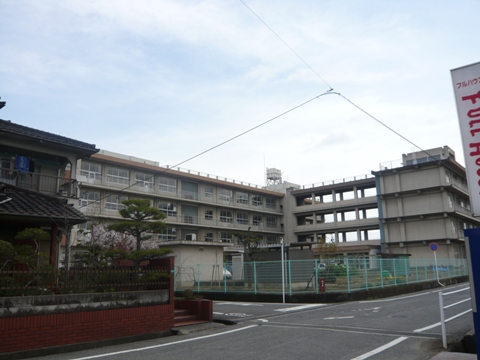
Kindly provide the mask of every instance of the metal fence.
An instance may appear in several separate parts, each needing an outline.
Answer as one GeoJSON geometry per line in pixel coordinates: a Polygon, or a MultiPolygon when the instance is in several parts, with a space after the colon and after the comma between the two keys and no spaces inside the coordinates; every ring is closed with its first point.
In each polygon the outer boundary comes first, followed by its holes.
{"type": "Polygon", "coordinates": [[[282,265],[281,261],[209,264],[175,265],[174,288],[178,292],[187,289],[198,292],[215,292],[282,293],[284,289],[287,294],[301,293],[348,292],[393,286],[428,281],[437,279],[437,272],[440,279],[450,278],[467,275],[466,259],[438,259],[436,264],[442,264],[435,267],[433,259],[374,259],[344,258],[340,262],[330,263],[320,260],[288,260],[284,262],[284,287],[282,285],[282,265]]]}
{"type": "Polygon", "coordinates": [[[41,270],[37,269],[15,270],[8,270],[0,271],[0,297],[11,296],[41,295],[58,294],[107,292],[168,289],[170,285],[170,269],[164,268],[141,269],[140,271],[130,268],[103,268],[99,269],[79,268],[70,269],[69,272],[62,268],[61,269],[41,270]]]}

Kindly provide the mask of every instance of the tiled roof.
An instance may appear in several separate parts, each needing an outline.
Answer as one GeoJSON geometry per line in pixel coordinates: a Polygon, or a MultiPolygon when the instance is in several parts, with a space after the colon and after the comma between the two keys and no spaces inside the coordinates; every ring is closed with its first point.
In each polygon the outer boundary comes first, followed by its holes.
{"type": "Polygon", "coordinates": [[[73,147],[84,150],[91,151],[92,154],[98,152],[99,149],[96,148],[95,144],[90,144],[80,141],[66,137],[35,129],[31,128],[21,125],[13,123],[8,120],[4,120],[0,119],[0,132],[2,132],[19,135],[25,136],[39,140],[51,142],[68,146],[73,147]]]}
{"type": "Polygon", "coordinates": [[[0,182],[0,218],[7,217],[12,219],[19,218],[45,219],[52,222],[58,222],[63,224],[66,220],[72,225],[86,222],[87,218],[78,210],[71,205],[67,203],[67,200],[48,195],[0,182]]]}

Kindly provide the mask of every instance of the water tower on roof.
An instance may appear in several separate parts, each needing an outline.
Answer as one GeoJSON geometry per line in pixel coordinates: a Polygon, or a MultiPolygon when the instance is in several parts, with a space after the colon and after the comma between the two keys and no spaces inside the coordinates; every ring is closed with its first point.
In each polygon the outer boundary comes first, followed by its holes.
{"type": "Polygon", "coordinates": [[[267,186],[272,185],[281,184],[282,182],[282,177],[281,170],[274,168],[267,168],[267,186]]]}

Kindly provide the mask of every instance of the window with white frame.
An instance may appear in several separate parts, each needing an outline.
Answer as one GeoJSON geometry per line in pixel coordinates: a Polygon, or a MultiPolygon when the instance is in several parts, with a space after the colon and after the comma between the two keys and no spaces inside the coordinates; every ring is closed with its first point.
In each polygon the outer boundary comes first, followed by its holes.
{"type": "Polygon", "coordinates": [[[100,197],[100,192],[88,190],[81,190],[80,192],[79,205],[83,207],[88,205],[92,203],[98,203],[99,205],[100,197]]]}
{"type": "Polygon", "coordinates": [[[205,198],[213,198],[213,188],[209,187],[206,187],[204,192],[205,198]]]}
{"type": "Polygon", "coordinates": [[[252,225],[257,226],[261,226],[263,221],[263,217],[260,215],[253,215],[252,221],[252,225]]]}
{"type": "Polygon", "coordinates": [[[224,189],[220,189],[219,192],[219,199],[226,202],[231,202],[232,198],[232,190],[224,189]]]}
{"type": "Polygon", "coordinates": [[[82,160],[80,174],[83,176],[87,177],[88,180],[96,181],[101,181],[102,174],[101,173],[101,165],[99,164],[94,163],[82,160]]]}
{"type": "Polygon", "coordinates": [[[211,220],[209,221],[213,220],[213,211],[211,210],[205,210],[205,220],[211,220]]]}
{"type": "Polygon", "coordinates": [[[204,241],[205,240],[207,242],[213,242],[213,233],[209,232],[208,231],[205,235],[204,241]]]}
{"type": "Polygon", "coordinates": [[[258,195],[252,195],[252,205],[255,206],[261,206],[263,202],[262,201],[262,197],[258,195]]]}
{"type": "Polygon", "coordinates": [[[129,185],[129,172],[128,170],[114,167],[108,167],[107,170],[107,182],[110,183],[118,184],[123,185],[129,185]]]}
{"type": "Polygon", "coordinates": [[[122,204],[122,201],[126,200],[129,198],[126,196],[112,195],[108,195],[106,198],[106,209],[109,210],[117,210],[117,211],[125,208],[125,205],[122,204]]]}
{"type": "Polygon", "coordinates": [[[236,212],[238,213],[236,214],[237,220],[237,224],[246,225],[250,224],[249,223],[249,217],[247,213],[236,212]]]}
{"type": "Polygon", "coordinates": [[[233,222],[232,213],[231,211],[225,210],[221,210],[220,213],[220,222],[228,223],[232,223],[233,222]]]}
{"type": "Polygon", "coordinates": [[[164,202],[159,202],[158,207],[167,217],[175,217],[177,214],[177,205],[176,203],[164,202]]]}
{"type": "Polygon", "coordinates": [[[272,209],[276,209],[276,199],[272,198],[266,198],[266,207],[272,209]]]}
{"type": "Polygon", "coordinates": [[[248,204],[248,194],[246,193],[240,192],[236,192],[236,199],[237,203],[242,204],[248,204]]]}
{"type": "Polygon", "coordinates": [[[153,175],[143,173],[139,172],[135,172],[135,186],[146,190],[155,188],[154,187],[154,179],[153,175]]]}
{"type": "Polygon", "coordinates": [[[277,224],[277,219],[278,218],[274,217],[267,216],[266,219],[266,226],[269,227],[276,228],[277,224]]]}
{"type": "Polygon", "coordinates": [[[177,232],[176,228],[172,227],[168,227],[164,229],[159,233],[157,235],[159,240],[168,241],[176,240],[177,238],[177,232]]]}
{"type": "Polygon", "coordinates": [[[160,176],[158,180],[159,180],[159,189],[160,191],[176,193],[177,189],[177,181],[176,179],[162,176],[160,176]]]}
{"type": "Polygon", "coordinates": [[[220,242],[227,243],[231,243],[232,241],[232,234],[229,232],[221,232],[220,235],[220,242]]]}

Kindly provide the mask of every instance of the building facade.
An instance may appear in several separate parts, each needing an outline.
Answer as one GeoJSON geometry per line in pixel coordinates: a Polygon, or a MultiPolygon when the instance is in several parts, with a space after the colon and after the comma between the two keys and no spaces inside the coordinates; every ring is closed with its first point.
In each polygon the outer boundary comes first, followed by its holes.
{"type": "Polygon", "coordinates": [[[409,254],[418,258],[428,258],[432,256],[429,244],[435,241],[439,246],[437,252],[437,257],[447,259],[466,258],[463,230],[469,228],[480,226],[480,221],[472,216],[469,199],[465,168],[456,161],[454,151],[445,145],[444,147],[402,155],[402,166],[386,168],[374,173],[376,179],[379,201],[381,238],[382,253],[409,254]]]}
{"type": "Polygon", "coordinates": [[[284,194],[212,176],[159,166],[157,162],[131,157],[102,150],[90,158],[79,161],[77,169],[77,177],[79,181],[79,208],[90,220],[85,227],[98,223],[109,224],[120,219],[119,210],[123,208],[122,200],[136,198],[149,199],[152,206],[162,211],[167,217],[163,220],[167,226],[162,233],[152,235],[159,246],[166,246],[178,250],[175,254],[179,261],[192,246],[203,251],[197,259],[219,264],[223,262],[223,247],[232,247],[235,241],[235,233],[253,233],[261,238],[264,243],[278,243],[283,235],[283,210],[282,206],[284,194]]]}

